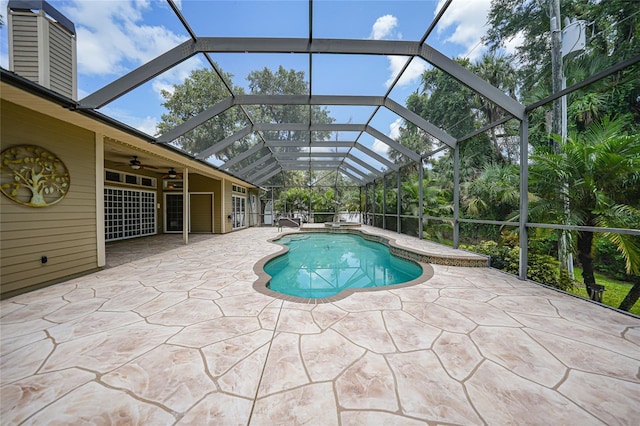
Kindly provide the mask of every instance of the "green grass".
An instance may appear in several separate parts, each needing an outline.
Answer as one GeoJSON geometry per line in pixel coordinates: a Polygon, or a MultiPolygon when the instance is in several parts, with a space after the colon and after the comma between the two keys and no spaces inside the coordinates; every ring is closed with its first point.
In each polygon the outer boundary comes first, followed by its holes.
{"type": "MultiPolygon", "coordinates": [[[[603,295],[603,304],[617,308],[625,297],[633,285],[627,282],[616,280],[596,272],[595,274],[596,283],[605,286],[605,291],[603,295]]],[[[588,298],[582,279],[582,269],[577,267],[575,269],[575,279],[577,282],[573,290],[569,291],[572,293],[585,298],[588,298]]],[[[634,314],[640,316],[640,301],[637,301],[629,312],[634,314]]]]}

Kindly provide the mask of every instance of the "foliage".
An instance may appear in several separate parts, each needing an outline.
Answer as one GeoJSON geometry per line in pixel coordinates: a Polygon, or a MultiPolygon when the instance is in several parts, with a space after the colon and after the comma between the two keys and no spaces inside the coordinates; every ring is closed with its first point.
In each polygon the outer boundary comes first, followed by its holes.
{"type": "Polygon", "coordinates": [[[594,270],[598,271],[607,276],[623,281],[627,279],[626,269],[624,256],[620,252],[615,245],[605,238],[600,237],[595,239],[594,248],[594,270]]]}
{"type": "MultiPolygon", "coordinates": [[[[613,279],[601,274],[596,274],[596,278],[598,282],[605,286],[605,289],[602,300],[605,305],[616,307],[620,306],[625,298],[625,296],[629,294],[632,287],[630,283],[613,279]]],[[[568,291],[584,298],[589,298],[589,297],[584,287],[574,287],[573,289],[569,289],[568,291]]],[[[636,301],[632,304],[625,310],[640,317],[640,304],[636,301]]],[[[576,279],[578,280],[582,278],[582,269],[578,267],[575,268],[576,279]]]]}
{"type": "MultiPolygon", "coordinates": [[[[536,253],[529,253],[529,259],[527,271],[527,278],[562,290],[567,291],[573,287],[573,283],[566,274],[561,273],[559,266],[559,262],[553,257],[549,255],[536,253]]],[[[518,275],[519,271],[519,248],[509,244],[509,238],[507,237],[499,244],[494,241],[484,241],[476,245],[466,245],[461,247],[468,250],[489,256],[491,266],[509,273],[518,275]]]]}
{"type": "MultiPolygon", "coordinates": [[[[162,119],[157,128],[159,133],[165,133],[202,112],[212,107],[224,99],[231,96],[224,83],[212,69],[195,69],[182,84],[175,84],[172,91],[162,90],[161,95],[166,101],[162,104],[169,112],[162,115],[162,119]]],[[[181,148],[193,154],[199,153],[238,130],[246,124],[246,118],[238,108],[233,108],[207,121],[181,137],[176,141],[181,148]]],[[[217,158],[227,160],[242,151],[234,151],[230,149],[220,153],[216,153],[217,158]]],[[[221,74],[226,81],[231,81],[233,75],[226,73],[221,74]]],[[[244,92],[241,87],[233,87],[234,93],[240,94],[244,92]]]]}

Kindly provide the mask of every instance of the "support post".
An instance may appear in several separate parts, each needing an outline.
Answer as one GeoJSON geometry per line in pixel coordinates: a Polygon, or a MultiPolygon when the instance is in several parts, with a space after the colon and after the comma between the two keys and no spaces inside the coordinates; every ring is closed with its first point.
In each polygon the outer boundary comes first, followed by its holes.
{"type": "Polygon", "coordinates": [[[383,192],[382,209],[383,219],[382,223],[382,227],[385,231],[387,229],[386,224],[386,210],[387,202],[386,193],[387,187],[386,176],[387,175],[383,176],[383,192]]]}
{"type": "Polygon", "coordinates": [[[528,236],[526,224],[528,220],[528,115],[525,115],[520,125],[520,196],[519,219],[519,246],[520,250],[519,257],[519,278],[526,281],[528,264],[528,236]]]}
{"type": "Polygon", "coordinates": [[[401,173],[399,170],[397,173],[397,222],[396,227],[397,233],[401,233],[401,173]]]}
{"type": "Polygon", "coordinates": [[[454,221],[453,226],[453,247],[457,249],[459,246],[459,236],[460,224],[459,220],[460,202],[460,145],[461,144],[457,143],[454,149],[454,191],[453,196],[454,206],[453,217],[454,221]]]}
{"type": "Polygon", "coordinates": [[[183,241],[186,246],[188,243],[189,235],[189,191],[188,168],[185,167],[183,170],[183,241]]]}
{"type": "MultiPolygon", "coordinates": [[[[95,182],[96,190],[96,215],[97,219],[96,226],[97,264],[98,268],[106,265],[105,225],[104,189],[104,135],[96,131],[95,136],[96,178],[95,182]]],[[[154,209],[157,207],[154,204],[154,209]]]]}
{"type": "Polygon", "coordinates": [[[419,183],[419,190],[418,213],[419,216],[418,221],[418,225],[419,239],[423,239],[423,231],[424,201],[423,202],[424,196],[424,190],[423,186],[424,174],[423,164],[422,159],[419,163],[418,173],[419,183]]]}

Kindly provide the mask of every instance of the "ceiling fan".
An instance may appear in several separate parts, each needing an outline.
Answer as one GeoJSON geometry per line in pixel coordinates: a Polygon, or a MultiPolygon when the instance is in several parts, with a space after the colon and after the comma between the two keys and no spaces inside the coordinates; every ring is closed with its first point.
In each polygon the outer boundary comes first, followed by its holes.
{"type": "Polygon", "coordinates": [[[133,155],[131,160],[127,163],[120,163],[124,165],[128,165],[131,169],[135,170],[144,169],[157,169],[156,167],[148,165],[143,165],[139,159],[138,161],[138,157],[137,155],[133,155]]]}
{"type": "Polygon", "coordinates": [[[166,174],[162,176],[162,179],[182,179],[182,174],[178,173],[177,172],[174,168],[175,167],[170,167],[170,168],[166,174]]]}

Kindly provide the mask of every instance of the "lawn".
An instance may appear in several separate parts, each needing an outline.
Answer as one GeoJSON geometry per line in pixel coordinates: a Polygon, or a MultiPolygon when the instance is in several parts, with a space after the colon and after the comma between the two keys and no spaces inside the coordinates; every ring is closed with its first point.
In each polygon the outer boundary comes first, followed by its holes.
{"type": "MultiPolygon", "coordinates": [[[[617,308],[620,304],[631,288],[632,284],[628,282],[619,281],[598,273],[594,273],[595,277],[597,283],[605,286],[605,291],[603,295],[603,304],[617,308]]],[[[577,282],[575,288],[570,292],[584,298],[588,298],[582,279],[582,269],[575,267],[575,279],[577,282]]],[[[640,302],[637,301],[629,312],[634,314],[640,316],[640,302]]]]}

